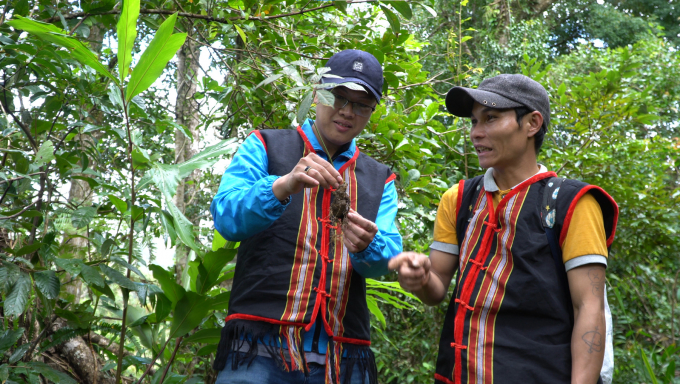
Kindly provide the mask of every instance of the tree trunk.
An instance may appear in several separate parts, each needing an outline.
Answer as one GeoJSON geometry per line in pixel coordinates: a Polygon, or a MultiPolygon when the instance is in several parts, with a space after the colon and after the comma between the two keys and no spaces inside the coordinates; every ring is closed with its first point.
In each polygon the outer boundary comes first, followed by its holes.
{"type": "MultiPolygon", "coordinates": [[[[65,342],[55,346],[55,350],[61,357],[71,367],[82,383],[88,384],[92,383],[103,384],[114,384],[114,378],[110,375],[108,375],[100,370],[104,362],[95,352],[85,337],[77,336],[65,342]]],[[[67,326],[65,319],[57,319],[51,329],[52,333],[67,326]]]]}
{"type": "MultiPolygon", "coordinates": [[[[176,73],[177,85],[177,96],[175,108],[177,123],[185,127],[192,137],[188,137],[180,130],[175,130],[175,162],[180,163],[189,159],[197,153],[197,145],[199,141],[198,127],[199,123],[198,104],[194,97],[196,93],[200,51],[196,42],[188,37],[177,55],[178,60],[176,73]]],[[[198,210],[189,207],[198,189],[198,183],[201,171],[197,170],[179,183],[174,201],[179,210],[184,213],[191,222],[196,226],[198,225],[198,210]]],[[[182,244],[176,247],[175,260],[175,267],[177,283],[182,284],[182,272],[186,269],[189,257],[190,249],[182,244]]],[[[188,28],[189,37],[194,34],[192,28],[188,28]]]]}
{"type": "MultiPolygon", "coordinates": [[[[68,199],[71,204],[78,206],[92,206],[92,190],[89,183],[84,180],[72,178],[68,199]]],[[[70,233],[66,239],[71,247],[74,255],[81,259],[85,259],[88,253],[89,242],[86,238],[77,236],[77,234],[83,235],[83,229],[70,233]]],[[[101,50],[104,35],[108,30],[95,24],[90,27],[89,43],[92,49],[95,53],[99,54],[101,50]]],[[[82,279],[76,279],[64,289],[70,294],[74,295],[75,299],[74,304],[78,304],[82,293],[82,279]]],[[[83,154],[88,147],[94,146],[94,137],[90,134],[78,135],[74,138],[75,142],[79,143],[79,149],[83,154]]],[[[103,121],[103,113],[97,109],[93,109],[88,119],[93,125],[101,125],[103,121]]],[[[88,168],[95,168],[94,159],[88,156],[88,168]]],[[[89,175],[81,173],[74,173],[73,176],[80,176],[89,177],[89,175]]],[[[66,279],[70,280],[70,275],[67,274],[66,279]]],[[[82,161],[78,164],[83,166],[82,161]]],[[[89,236],[86,232],[84,235],[89,236]]]]}

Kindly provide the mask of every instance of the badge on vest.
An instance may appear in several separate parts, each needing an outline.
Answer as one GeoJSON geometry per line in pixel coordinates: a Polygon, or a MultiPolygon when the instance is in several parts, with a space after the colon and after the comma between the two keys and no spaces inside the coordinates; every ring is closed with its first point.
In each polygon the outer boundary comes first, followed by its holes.
{"type": "Polygon", "coordinates": [[[363,63],[358,61],[355,61],[353,64],[353,70],[359,72],[363,72],[363,63]]]}

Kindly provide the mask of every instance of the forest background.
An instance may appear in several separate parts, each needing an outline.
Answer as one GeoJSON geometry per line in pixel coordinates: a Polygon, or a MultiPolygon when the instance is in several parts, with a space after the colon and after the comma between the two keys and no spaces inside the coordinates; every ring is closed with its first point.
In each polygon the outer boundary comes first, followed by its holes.
{"type": "MultiPolygon", "coordinates": [[[[374,53],[385,69],[385,98],[358,139],[361,149],[394,169],[400,201],[398,219],[406,250],[427,251],[440,195],[459,180],[482,173],[468,139],[469,122],[446,114],[442,98],[452,85],[477,86],[482,79],[501,73],[523,73],[542,83],[550,93],[553,118],[539,161],[560,174],[604,187],[619,203],[620,219],[607,273],[607,294],[614,318],[615,383],[680,383],[679,315],[680,185],[680,4],[666,0],[475,0],[351,1],[233,0],[115,1],[4,0],[0,5],[0,321],[0,383],[213,383],[217,374],[210,368],[227,308],[236,246],[215,236],[208,209],[223,172],[238,145],[253,129],[288,129],[315,110],[310,97],[326,59],[341,49],[358,48],[374,53]]],[[[446,304],[428,308],[398,289],[390,275],[369,282],[374,350],[377,356],[381,383],[431,383],[446,304]]]]}

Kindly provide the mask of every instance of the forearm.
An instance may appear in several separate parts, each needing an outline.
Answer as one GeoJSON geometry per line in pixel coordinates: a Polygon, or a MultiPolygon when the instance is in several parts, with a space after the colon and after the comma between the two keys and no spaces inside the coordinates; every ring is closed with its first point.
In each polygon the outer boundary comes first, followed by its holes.
{"type": "Polygon", "coordinates": [[[424,303],[430,306],[435,306],[442,302],[446,296],[448,288],[448,284],[445,284],[440,276],[435,271],[429,270],[429,277],[427,283],[421,288],[412,292],[416,296],[424,303]]]}
{"type": "Polygon", "coordinates": [[[272,184],[276,178],[275,176],[268,176],[251,185],[245,184],[232,184],[218,192],[211,205],[211,212],[213,216],[215,227],[225,239],[233,241],[240,241],[257,233],[269,227],[274,221],[280,217],[286,207],[277,199],[272,190],[272,184]]]}
{"type": "Polygon", "coordinates": [[[572,356],[572,384],[595,384],[598,380],[604,357],[606,334],[604,311],[602,303],[594,302],[593,303],[585,304],[580,308],[574,308],[575,324],[573,330],[571,346],[572,356]]]}

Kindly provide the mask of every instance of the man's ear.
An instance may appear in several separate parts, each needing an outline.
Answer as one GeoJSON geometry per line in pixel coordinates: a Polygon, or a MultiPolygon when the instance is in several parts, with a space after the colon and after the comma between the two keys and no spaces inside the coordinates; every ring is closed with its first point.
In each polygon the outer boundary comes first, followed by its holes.
{"type": "Polygon", "coordinates": [[[524,116],[522,120],[523,125],[528,125],[528,129],[527,134],[528,137],[532,137],[539,132],[542,126],[543,122],[543,118],[540,112],[534,111],[524,116]]]}

